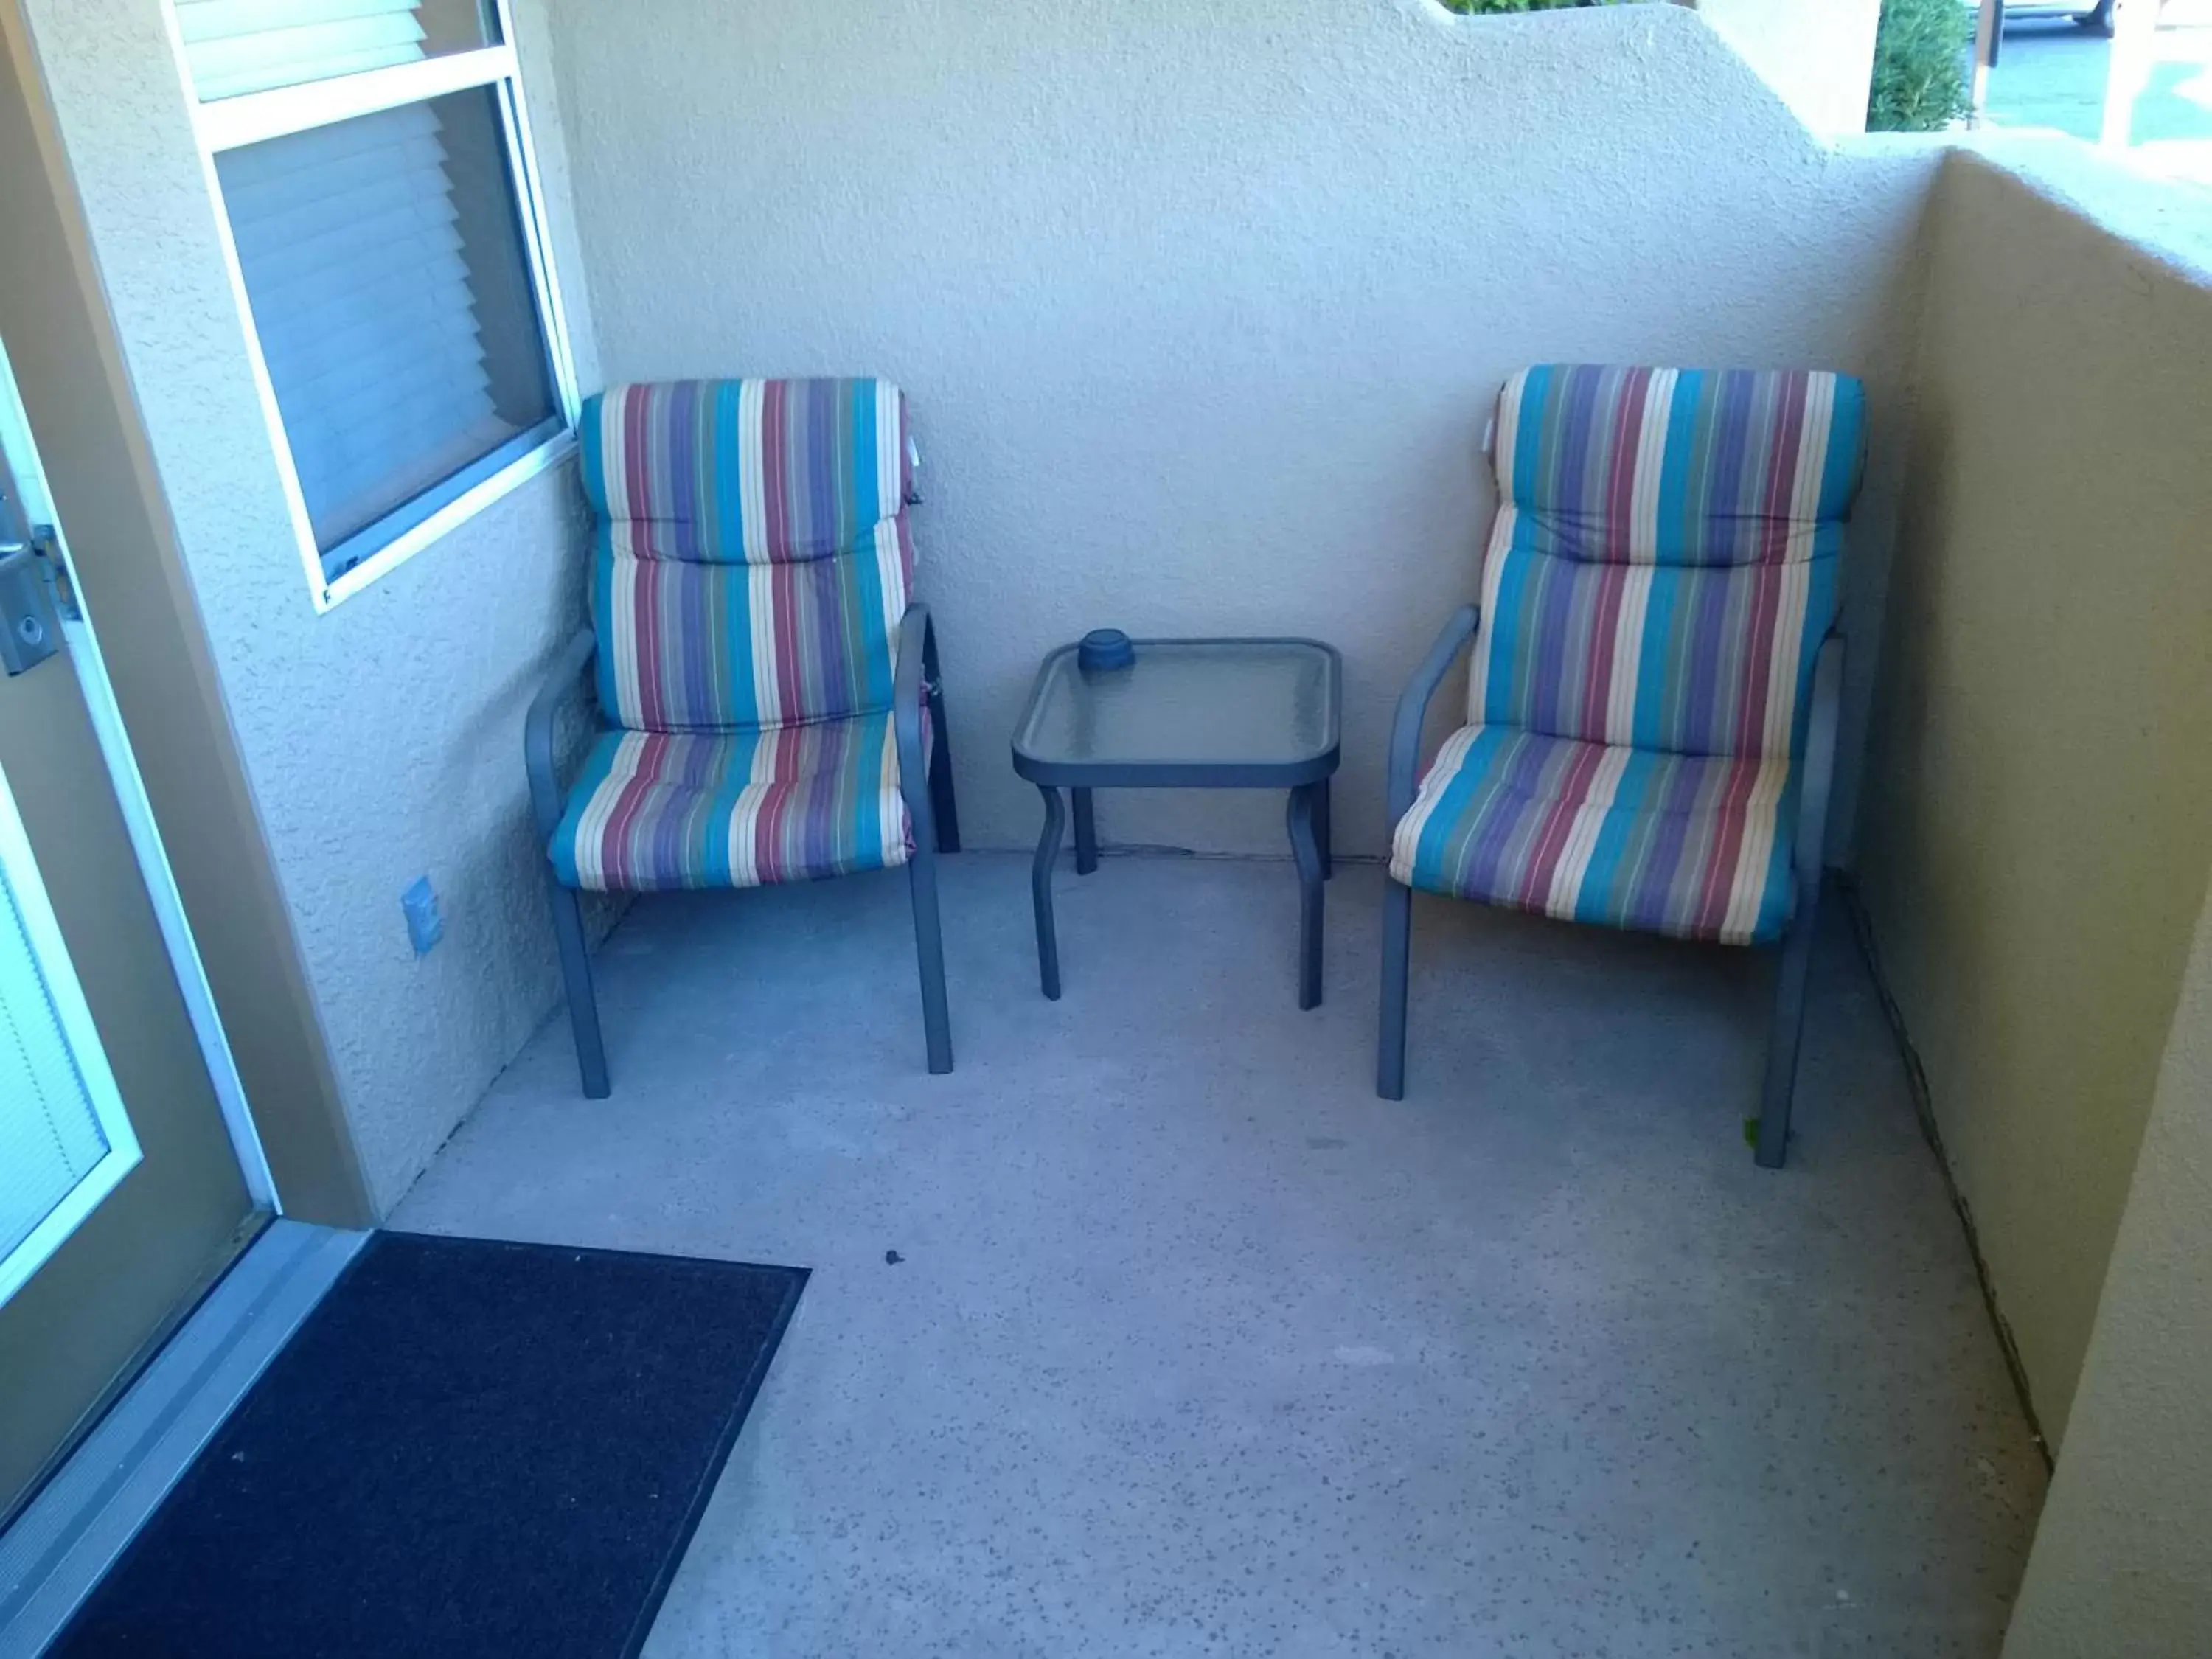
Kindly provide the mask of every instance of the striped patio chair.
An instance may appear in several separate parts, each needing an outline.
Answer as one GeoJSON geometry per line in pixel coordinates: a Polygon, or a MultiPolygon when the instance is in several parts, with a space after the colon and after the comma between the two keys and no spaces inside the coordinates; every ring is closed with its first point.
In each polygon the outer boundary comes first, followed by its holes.
{"type": "Polygon", "coordinates": [[[1400,702],[1389,761],[1388,806],[1394,831],[1386,904],[1378,1092],[1402,1099],[1411,895],[1414,889],[1574,921],[1783,951],[1757,1145],[1759,1164],[1783,1164],[1820,877],[1844,649],[1835,625],[1844,523],[1858,483],[1863,426],[1863,387],[1837,374],[1721,372],[1561,365],[1518,372],[1502,390],[1495,428],[1499,506],[1485,559],[1480,601],[1455,616],[1400,702]],[[1425,711],[1453,659],[1472,640],[1467,719],[1415,781],[1425,711]]]}
{"type": "Polygon", "coordinates": [[[571,639],[529,713],[525,746],[534,810],[549,860],[554,918],[586,1095],[604,1098],[608,1081],[576,892],[741,888],[907,866],[915,913],[929,1071],[952,1070],[933,858],[959,845],[934,631],[926,606],[911,602],[910,459],[903,395],[887,381],[817,380],[690,381],[617,386],[586,403],[580,424],[583,483],[594,520],[591,624],[571,639]],[[600,731],[574,783],[564,791],[555,775],[555,712],[586,666],[594,664],[600,731]]]}

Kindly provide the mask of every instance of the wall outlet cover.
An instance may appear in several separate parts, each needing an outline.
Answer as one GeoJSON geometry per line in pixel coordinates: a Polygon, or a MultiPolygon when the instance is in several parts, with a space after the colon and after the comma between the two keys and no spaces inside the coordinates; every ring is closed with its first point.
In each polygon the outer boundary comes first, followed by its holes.
{"type": "Polygon", "coordinates": [[[406,919],[410,940],[417,957],[427,955],[442,938],[442,922],[435,894],[427,876],[418,879],[402,896],[402,908],[406,919]]]}

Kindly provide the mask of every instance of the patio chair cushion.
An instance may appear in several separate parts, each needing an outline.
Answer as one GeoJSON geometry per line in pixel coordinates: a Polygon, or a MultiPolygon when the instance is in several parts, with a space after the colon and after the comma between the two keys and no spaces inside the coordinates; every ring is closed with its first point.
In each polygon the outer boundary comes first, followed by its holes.
{"type": "Polygon", "coordinates": [[[1797,786],[1787,757],[1697,757],[1601,744],[1498,726],[1468,726],[1447,740],[1394,836],[1390,873],[1401,884],[1568,920],[1735,944],[1767,943],[1781,936],[1794,906],[1791,861],[1797,786]]]}
{"type": "Polygon", "coordinates": [[[1832,374],[1553,366],[1518,372],[1500,393],[1496,461],[1501,501],[1484,564],[1482,619],[1470,670],[1468,720],[1598,743],[1699,756],[1776,756],[1796,752],[1817,646],[1834,623],[1844,522],[1858,483],[1864,395],[1857,381],[1832,374]]]}
{"type": "Polygon", "coordinates": [[[597,678],[601,708],[612,722],[632,730],[693,733],[844,720],[890,707],[895,633],[908,603],[913,556],[905,513],[910,479],[903,395],[885,380],[692,380],[617,386],[587,402],[580,422],[583,480],[594,519],[593,615],[601,641],[597,678]]]}
{"type": "Polygon", "coordinates": [[[887,713],[848,720],[721,734],[608,732],[597,739],[548,850],[561,883],[573,889],[628,891],[757,886],[904,865],[911,850],[911,825],[901,793],[892,718],[887,713]]]}

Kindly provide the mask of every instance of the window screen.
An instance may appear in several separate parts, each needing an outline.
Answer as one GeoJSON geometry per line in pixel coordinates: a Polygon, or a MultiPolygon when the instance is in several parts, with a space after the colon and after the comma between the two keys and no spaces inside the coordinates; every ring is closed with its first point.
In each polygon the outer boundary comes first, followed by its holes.
{"type": "Polygon", "coordinates": [[[216,163],[258,335],[325,573],[335,578],[389,537],[367,536],[404,506],[419,519],[527,445],[559,429],[557,398],[526,264],[516,199],[491,88],[480,87],[225,151],[216,163]]]}

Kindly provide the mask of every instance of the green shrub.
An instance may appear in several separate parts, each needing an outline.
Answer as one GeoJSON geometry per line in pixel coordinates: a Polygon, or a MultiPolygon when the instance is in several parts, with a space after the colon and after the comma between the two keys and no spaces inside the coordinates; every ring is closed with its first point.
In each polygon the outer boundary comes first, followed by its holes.
{"type": "Polygon", "coordinates": [[[1884,0],[1878,32],[1868,119],[1869,131],[1940,131],[1970,111],[1970,94],[1966,60],[1975,21],[1974,13],[1958,0],[1884,0]]]}

